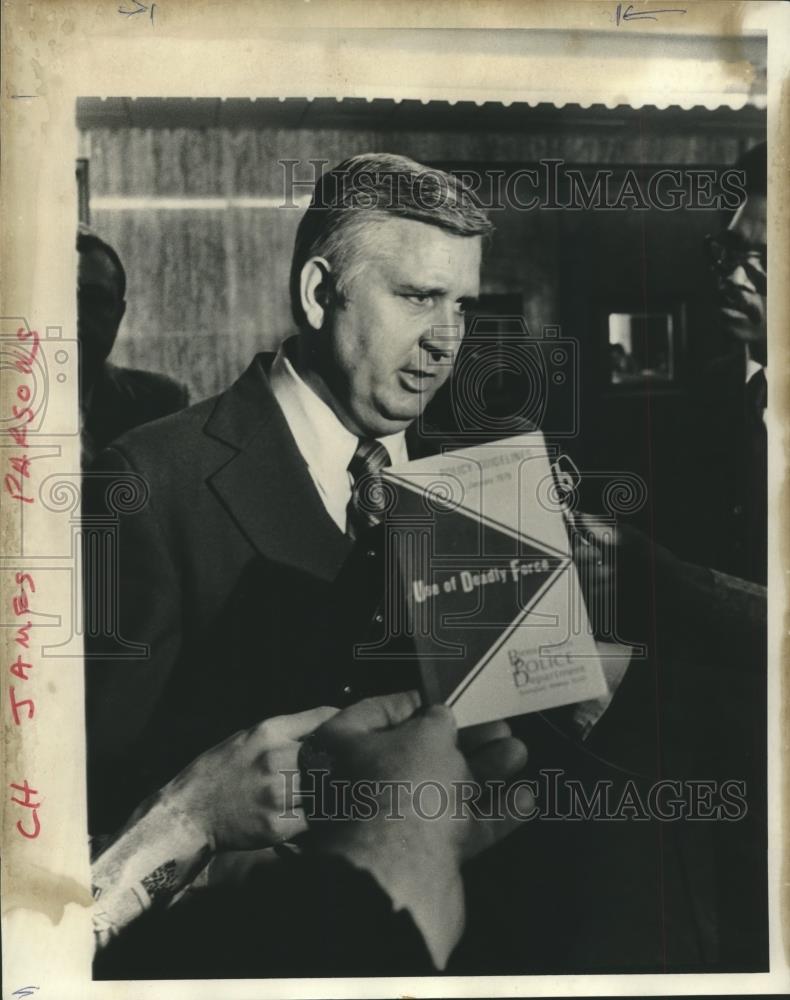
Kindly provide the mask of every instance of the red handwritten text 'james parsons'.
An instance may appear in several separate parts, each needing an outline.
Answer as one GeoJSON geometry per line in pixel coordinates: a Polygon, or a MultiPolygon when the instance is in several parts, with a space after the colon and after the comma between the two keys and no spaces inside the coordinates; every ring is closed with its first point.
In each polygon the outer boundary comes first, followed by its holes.
{"type": "MultiPolygon", "coordinates": [[[[30,381],[40,346],[39,333],[19,327],[16,335],[22,349],[15,359],[14,369],[20,376],[14,395],[10,416],[14,423],[8,431],[17,448],[10,450],[8,460],[10,468],[4,475],[4,488],[14,501],[24,504],[33,504],[35,499],[28,493],[31,457],[27,453],[29,426],[35,416],[32,404],[33,392],[30,381]]],[[[29,724],[35,718],[35,702],[28,687],[31,683],[30,676],[34,668],[30,655],[30,631],[33,626],[30,607],[36,587],[33,577],[28,572],[17,572],[15,577],[16,589],[11,601],[16,629],[14,639],[16,658],[10,665],[9,672],[14,679],[9,685],[9,700],[14,726],[29,724]]],[[[28,839],[38,838],[41,829],[39,792],[31,786],[27,778],[10,783],[11,801],[24,811],[16,823],[16,828],[20,835],[28,839]]]]}

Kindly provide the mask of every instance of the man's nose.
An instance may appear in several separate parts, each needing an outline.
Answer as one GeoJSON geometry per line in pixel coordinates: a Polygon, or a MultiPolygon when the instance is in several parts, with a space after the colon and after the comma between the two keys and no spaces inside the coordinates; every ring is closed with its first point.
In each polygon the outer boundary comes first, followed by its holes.
{"type": "Polygon", "coordinates": [[[754,285],[743,264],[738,264],[731,272],[724,277],[723,283],[725,287],[729,286],[733,288],[755,291],[754,285]]]}

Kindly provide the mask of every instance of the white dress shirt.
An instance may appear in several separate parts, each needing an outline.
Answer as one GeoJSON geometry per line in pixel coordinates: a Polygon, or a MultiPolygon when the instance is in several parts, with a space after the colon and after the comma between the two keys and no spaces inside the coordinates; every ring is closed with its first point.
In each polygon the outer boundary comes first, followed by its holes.
{"type": "MultiPolygon", "coordinates": [[[[359,439],[343,425],[330,407],[299,376],[288,357],[284,343],[278,351],[271,368],[270,383],[274,396],[283,412],[288,425],[326,509],[341,531],[345,532],[347,507],[351,497],[352,479],[348,466],[356,450],[359,439]]],[[[386,448],[393,464],[408,461],[404,431],[376,439],[386,448]]]]}
{"type": "Polygon", "coordinates": [[[761,365],[750,356],[747,351],[746,361],[745,378],[745,382],[748,383],[753,375],[760,371],[764,366],[761,365]]]}

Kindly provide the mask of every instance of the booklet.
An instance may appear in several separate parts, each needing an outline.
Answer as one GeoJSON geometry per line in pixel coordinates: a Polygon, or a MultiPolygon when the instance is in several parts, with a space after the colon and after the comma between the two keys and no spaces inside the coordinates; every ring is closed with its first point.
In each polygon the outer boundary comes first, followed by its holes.
{"type": "Polygon", "coordinates": [[[389,494],[388,530],[402,588],[406,622],[416,647],[426,700],[451,706],[461,727],[606,696],[607,686],[572,559],[562,502],[542,433],[532,432],[391,467],[383,471],[384,488],[389,494]]]}

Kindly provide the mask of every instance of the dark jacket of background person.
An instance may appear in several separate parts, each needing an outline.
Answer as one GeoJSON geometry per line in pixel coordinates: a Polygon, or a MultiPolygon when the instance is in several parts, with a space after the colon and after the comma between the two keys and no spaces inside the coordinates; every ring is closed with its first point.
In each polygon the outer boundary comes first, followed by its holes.
{"type": "Polygon", "coordinates": [[[80,396],[82,464],[86,469],[97,453],[119,436],[134,427],[170,414],[188,405],[188,392],[185,386],[167,375],[115,366],[108,360],[114,348],[126,309],[127,278],[124,266],[116,250],[93,230],[81,223],[78,228],[76,246],[78,253],[77,296],[77,329],[80,352],[80,396]]]}
{"type": "Polygon", "coordinates": [[[767,583],[767,433],[760,414],[750,407],[745,377],[744,351],[740,349],[711,363],[703,373],[694,401],[694,413],[691,422],[697,447],[690,459],[686,490],[689,503],[698,509],[690,515],[697,528],[694,556],[699,563],[762,585],[767,583]]]}
{"type": "Polygon", "coordinates": [[[187,407],[189,403],[189,394],[185,385],[164,374],[121,367],[105,362],[97,375],[91,391],[90,400],[84,415],[82,432],[84,452],[88,461],[116,439],[133,428],[169,415],[187,407]]]}

